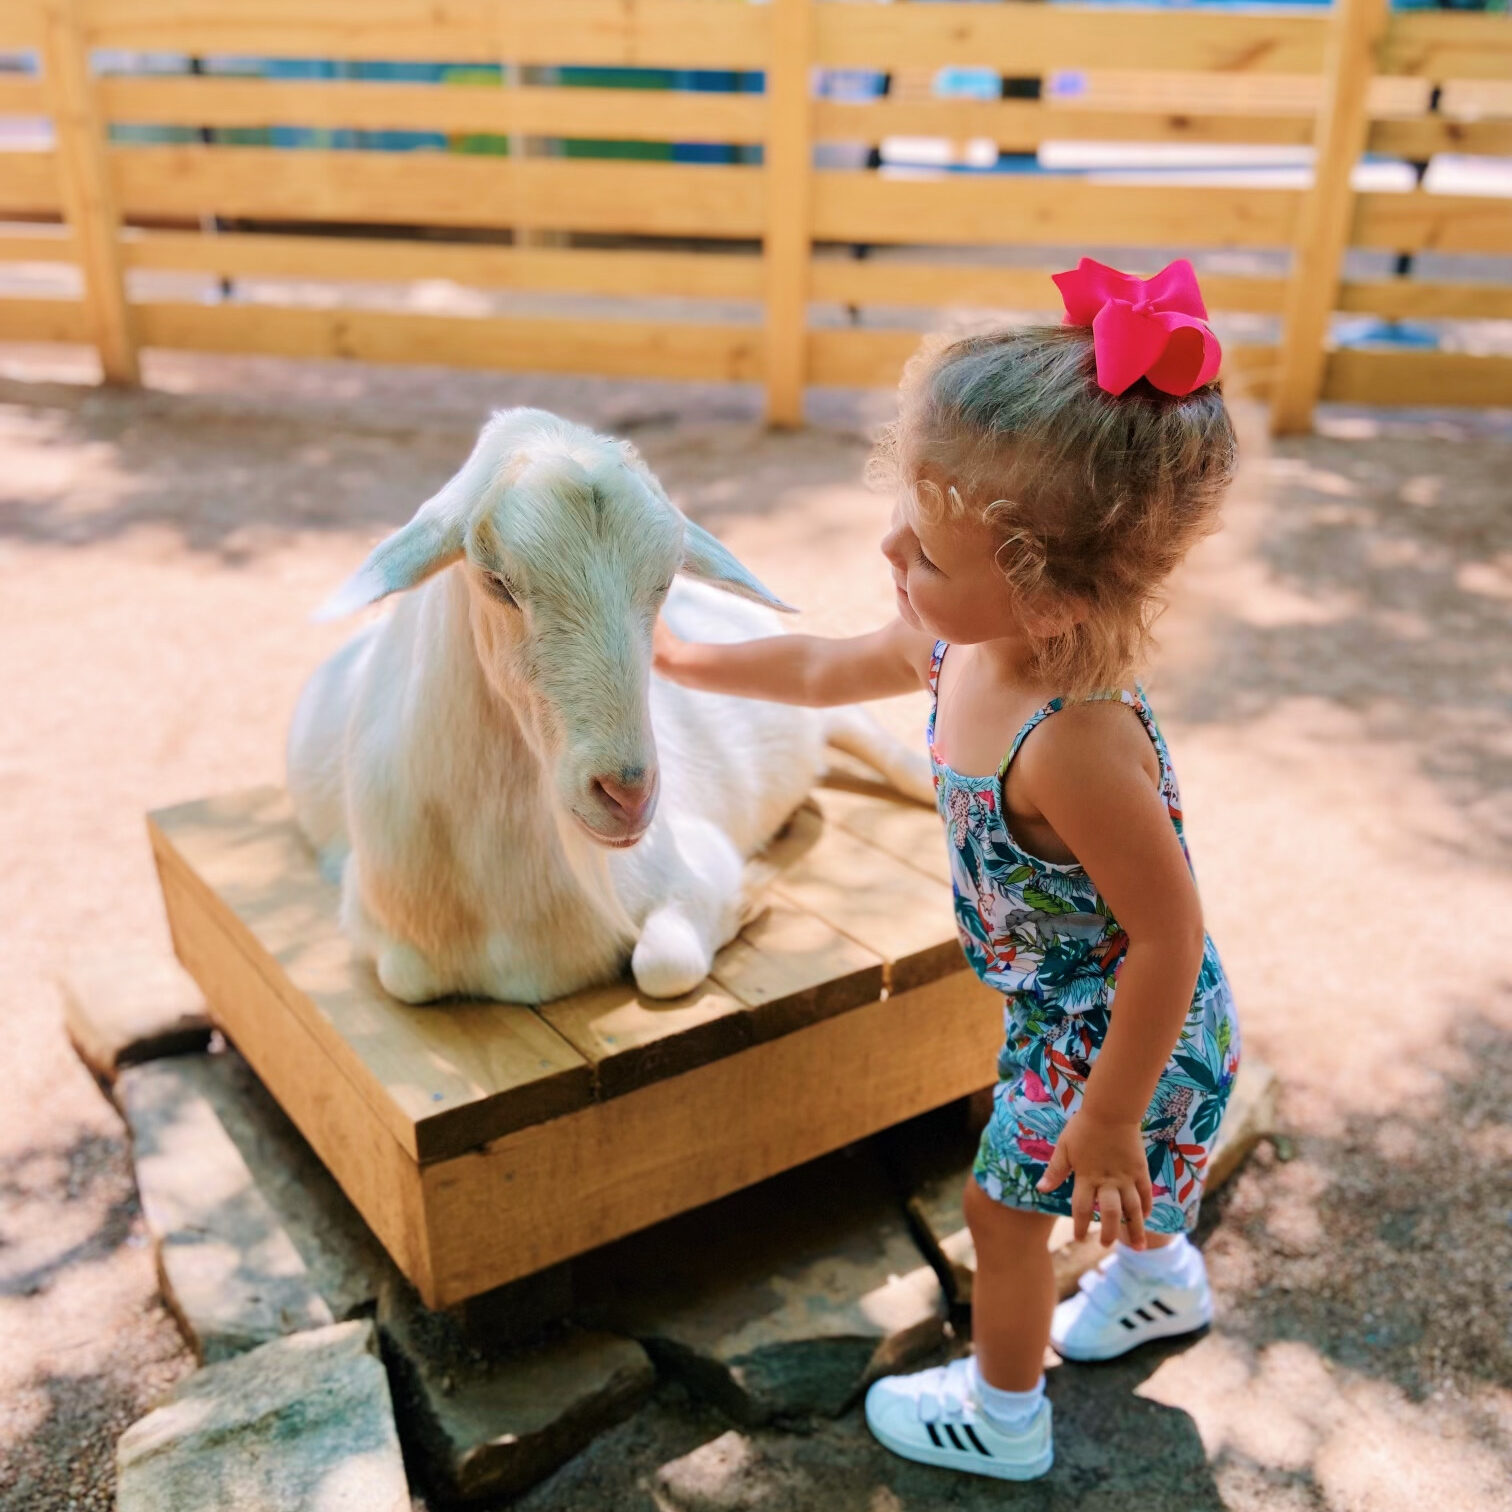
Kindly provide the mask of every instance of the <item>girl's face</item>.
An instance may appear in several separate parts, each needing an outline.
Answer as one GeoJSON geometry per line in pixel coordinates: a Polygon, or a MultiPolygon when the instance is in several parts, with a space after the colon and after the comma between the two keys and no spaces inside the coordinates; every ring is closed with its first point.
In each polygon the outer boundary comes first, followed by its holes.
{"type": "MultiPolygon", "coordinates": [[[[898,613],[908,625],[951,643],[968,644],[1001,639],[1024,639],[1027,628],[1024,614],[993,558],[998,544],[990,528],[968,511],[931,518],[907,500],[895,505],[890,529],[880,547],[892,568],[898,613]]],[[[942,488],[949,486],[940,480],[927,479],[942,488]]]]}

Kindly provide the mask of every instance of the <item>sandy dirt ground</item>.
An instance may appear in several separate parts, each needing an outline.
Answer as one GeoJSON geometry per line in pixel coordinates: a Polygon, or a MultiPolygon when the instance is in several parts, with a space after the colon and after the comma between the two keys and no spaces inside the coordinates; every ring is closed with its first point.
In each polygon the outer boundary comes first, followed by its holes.
{"type": "MultiPolygon", "coordinates": [[[[1338,415],[1310,440],[1267,445],[1254,420],[1226,531],[1204,547],[1178,583],[1151,687],[1175,747],[1208,914],[1240,996],[1247,1045],[1281,1072],[1289,1146],[1261,1151],[1203,1222],[1221,1318],[1201,1340],[1106,1367],[1053,1371],[1061,1461],[1047,1482],[1012,1489],[901,1464],[871,1445],[855,1414],[804,1433],[740,1432],[670,1390],[527,1498],[530,1512],[917,1512],[942,1507],[1399,1512],[1512,1508],[1512,969],[1508,965],[1512,835],[1512,417],[1338,415]]],[[[633,436],[677,498],[825,631],[872,625],[888,610],[887,576],[874,547],[887,506],[860,486],[866,432],[886,403],[831,398],[805,434],[764,435],[749,392],[189,358],[153,361],[141,394],[99,392],[72,356],[0,350],[0,950],[6,1077],[0,1104],[0,1509],[50,1512],[110,1505],[114,1437],[192,1363],[158,1297],[119,1120],[65,1045],[54,975],[72,948],[166,937],[141,819],[147,807],[279,777],[284,725],[302,677],[345,631],[308,622],[310,608],[457,465],[490,406],[538,402],[633,436]]],[[[900,731],[917,729],[917,700],[885,710],[900,731]]]]}

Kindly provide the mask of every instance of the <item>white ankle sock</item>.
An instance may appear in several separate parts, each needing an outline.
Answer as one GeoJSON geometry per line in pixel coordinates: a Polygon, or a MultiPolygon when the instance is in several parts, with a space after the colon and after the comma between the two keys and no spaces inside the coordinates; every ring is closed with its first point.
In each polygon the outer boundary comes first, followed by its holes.
{"type": "Polygon", "coordinates": [[[986,1416],[998,1427],[1006,1431],[1013,1431],[1026,1426],[1037,1410],[1044,1397],[1045,1380],[1042,1374],[1034,1387],[1026,1391],[1011,1391],[992,1386],[982,1378],[975,1355],[971,1360],[971,1379],[978,1404],[986,1416]]]}
{"type": "Polygon", "coordinates": [[[1143,1279],[1184,1285],[1192,1279],[1192,1271],[1201,1264],[1200,1253],[1190,1243],[1185,1234],[1180,1234],[1170,1244],[1141,1251],[1132,1248],[1120,1240],[1116,1246],[1118,1262],[1143,1279]]]}

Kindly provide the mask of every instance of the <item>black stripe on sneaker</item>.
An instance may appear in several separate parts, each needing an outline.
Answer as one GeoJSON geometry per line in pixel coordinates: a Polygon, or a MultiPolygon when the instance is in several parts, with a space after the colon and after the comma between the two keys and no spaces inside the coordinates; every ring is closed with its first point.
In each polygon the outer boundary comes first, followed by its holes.
{"type": "Polygon", "coordinates": [[[1158,1309],[1168,1317],[1173,1317],[1176,1315],[1174,1310],[1157,1297],[1151,1301],[1151,1305],[1158,1309]]]}
{"type": "Polygon", "coordinates": [[[953,1425],[948,1424],[944,1425],[945,1432],[954,1447],[958,1450],[965,1452],[966,1447],[959,1438],[953,1425]]]}
{"type": "Polygon", "coordinates": [[[993,1457],[991,1453],[981,1441],[972,1425],[968,1424],[963,1426],[963,1431],[980,1454],[989,1458],[993,1457]]]}
{"type": "Polygon", "coordinates": [[[1128,1330],[1134,1331],[1137,1326],[1131,1317],[1125,1316],[1119,1319],[1121,1326],[1128,1330]]]}
{"type": "Polygon", "coordinates": [[[932,1443],[937,1447],[944,1448],[935,1424],[931,1422],[924,1425],[932,1443]]]}
{"type": "Polygon", "coordinates": [[[1144,1321],[1151,1324],[1155,1321],[1154,1317],[1141,1306],[1135,1309],[1138,1316],[1144,1321]]]}

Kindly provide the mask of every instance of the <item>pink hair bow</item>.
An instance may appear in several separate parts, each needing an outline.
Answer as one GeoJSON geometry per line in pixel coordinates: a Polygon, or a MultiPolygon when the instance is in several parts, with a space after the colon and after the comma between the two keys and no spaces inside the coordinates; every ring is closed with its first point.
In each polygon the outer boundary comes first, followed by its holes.
{"type": "Polygon", "coordinates": [[[1052,275],[1066,306],[1065,324],[1092,327],[1098,386],[1117,396],[1142,377],[1164,393],[1181,396],[1204,386],[1218,374],[1221,346],[1206,322],[1207,314],[1192,265],[1185,259],[1176,260],[1147,280],[1126,274],[1084,256],[1076,269],[1052,275]]]}

